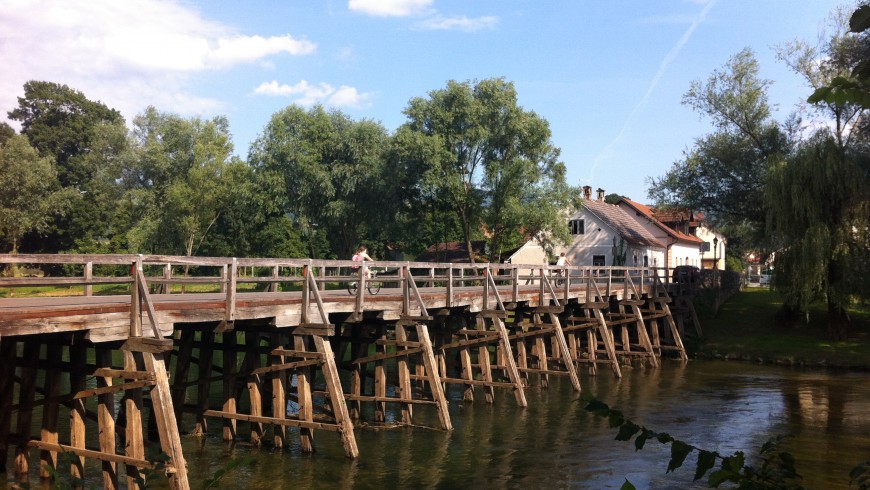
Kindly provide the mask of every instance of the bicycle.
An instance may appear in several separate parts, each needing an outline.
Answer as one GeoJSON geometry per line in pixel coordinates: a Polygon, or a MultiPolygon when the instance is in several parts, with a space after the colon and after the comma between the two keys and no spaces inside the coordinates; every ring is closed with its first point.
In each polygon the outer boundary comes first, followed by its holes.
{"type": "MultiPolygon", "coordinates": [[[[376,278],[378,271],[370,268],[370,275],[366,281],[366,289],[370,294],[375,295],[379,292],[382,286],[381,281],[376,280],[376,278]]],[[[358,290],[358,285],[357,281],[352,281],[348,283],[347,288],[348,292],[352,295],[356,295],[358,290]]]]}

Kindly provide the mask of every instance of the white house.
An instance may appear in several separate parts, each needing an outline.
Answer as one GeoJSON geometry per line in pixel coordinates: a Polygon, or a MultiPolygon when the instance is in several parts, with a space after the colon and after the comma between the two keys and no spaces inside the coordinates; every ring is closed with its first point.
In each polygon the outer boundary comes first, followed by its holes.
{"type": "Polygon", "coordinates": [[[616,204],[623,209],[641,226],[666,246],[665,259],[661,266],[670,269],[683,265],[693,266],[701,268],[702,264],[702,257],[701,253],[703,240],[687,230],[683,231],[668,225],[658,219],[651,207],[623,198],[616,204]]]}
{"type": "Polygon", "coordinates": [[[621,207],[604,202],[604,190],[598,189],[597,199],[591,199],[591,187],[584,186],[584,197],[580,209],[569,216],[568,223],[572,237],[572,241],[569,246],[555,250],[556,253],[564,252],[573,265],[611,266],[637,266],[664,267],[666,246],[641,225],[621,207]]]}

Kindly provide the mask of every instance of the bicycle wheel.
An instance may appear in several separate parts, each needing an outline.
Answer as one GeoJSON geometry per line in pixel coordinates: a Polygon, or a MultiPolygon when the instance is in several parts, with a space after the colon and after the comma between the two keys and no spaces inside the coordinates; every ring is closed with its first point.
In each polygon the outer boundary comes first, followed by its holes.
{"type": "Polygon", "coordinates": [[[368,289],[369,293],[373,295],[378,294],[381,288],[381,282],[379,281],[370,281],[367,286],[367,291],[368,289]]]}
{"type": "Polygon", "coordinates": [[[352,281],[347,283],[347,291],[352,295],[357,295],[358,285],[356,281],[352,281]]]}

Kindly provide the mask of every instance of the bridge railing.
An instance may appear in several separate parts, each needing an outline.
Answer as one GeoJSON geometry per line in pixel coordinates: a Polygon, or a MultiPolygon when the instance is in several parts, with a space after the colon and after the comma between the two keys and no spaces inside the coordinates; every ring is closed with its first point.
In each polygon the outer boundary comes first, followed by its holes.
{"type": "MultiPolygon", "coordinates": [[[[105,254],[0,254],[0,263],[29,273],[29,277],[0,277],[0,288],[55,287],[79,287],[66,295],[128,294],[135,275],[135,264],[141,263],[145,282],[153,294],[168,294],[209,291],[226,293],[228,320],[232,319],[237,294],[252,290],[273,292],[292,290],[305,292],[305,298],[314,301],[311,288],[318,290],[345,288],[351,281],[366,283],[368,268],[375,267],[380,271],[377,278],[385,287],[401,289],[406,311],[425,309],[420,298],[420,289],[430,294],[443,294],[445,305],[453,305],[458,288],[483,288],[485,308],[493,308],[518,299],[521,288],[527,295],[529,287],[536,287],[540,302],[567,300],[572,289],[594,281],[602,296],[622,293],[624,297],[639,296],[644,289],[658,289],[657,295],[666,294],[672,275],[669,269],[657,268],[602,266],[557,266],[545,264],[441,263],[397,261],[357,262],[345,260],[326,260],[275,258],[191,257],[186,256],[105,254]],[[109,290],[93,288],[116,284],[123,287],[109,290]]],[[[364,311],[371,296],[363,286],[357,289],[356,312],[364,311]]]]}

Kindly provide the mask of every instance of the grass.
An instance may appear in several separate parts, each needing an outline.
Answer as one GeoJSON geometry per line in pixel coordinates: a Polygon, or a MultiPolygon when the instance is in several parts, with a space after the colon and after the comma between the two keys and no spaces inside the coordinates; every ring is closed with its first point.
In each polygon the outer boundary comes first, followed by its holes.
{"type": "Polygon", "coordinates": [[[831,366],[859,369],[870,369],[870,309],[863,307],[851,308],[849,312],[852,320],[848,339],[844,341],[831,341],[827,339],[827,314],[825,305],[819,304],[810,308],[808,320],[792,325],[780,325],[776,319],[776,313],[783,303],[778,295],[767,288],[753,288],[740,291],[726,301],[714,317],[710,309],[698,304],[698,310],[704,335],[690,345],[700,357],[722,357],[787,364],[831,366]]]}

